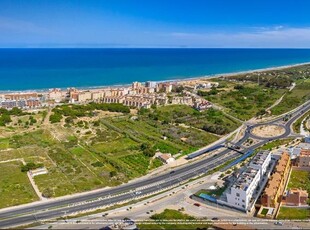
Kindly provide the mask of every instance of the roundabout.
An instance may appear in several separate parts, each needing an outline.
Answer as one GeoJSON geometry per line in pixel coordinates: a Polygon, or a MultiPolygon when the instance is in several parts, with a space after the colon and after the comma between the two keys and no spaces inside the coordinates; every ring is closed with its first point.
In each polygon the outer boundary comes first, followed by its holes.
{"type": "Polygon", "coordinates": [[[251,128],[249,132],[251,136],[257,139],[261,139],[262,140],[278,138],[282,136],[286,133],[286,128],[284,125],[274,124],[265,124],[263,125],[256,125],[252,127],[251,128]]]}

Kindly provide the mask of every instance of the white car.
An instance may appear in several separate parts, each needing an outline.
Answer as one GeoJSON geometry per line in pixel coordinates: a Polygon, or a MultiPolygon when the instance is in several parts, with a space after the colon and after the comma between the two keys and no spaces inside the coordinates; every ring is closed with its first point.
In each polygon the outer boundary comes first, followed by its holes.
{"type": "Polygon", "coordinates": [[[282,222],[278,221],[273,224],[281,226],[284,224],[282,222]]]}

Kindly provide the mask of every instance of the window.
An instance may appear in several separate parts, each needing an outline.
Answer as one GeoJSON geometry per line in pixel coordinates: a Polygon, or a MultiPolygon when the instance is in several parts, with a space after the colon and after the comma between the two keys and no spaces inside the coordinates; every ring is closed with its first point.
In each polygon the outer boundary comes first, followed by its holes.
{"type": "Polygon", "coordinates": [[[242,200],[243,204],[245,201],[246,200],[242,200]]]}
{"type": "Polygon", "coordinates": [[[240,194],[238,193],[235,194],[237,195],[235,196],[240,197],[240,194]]]}

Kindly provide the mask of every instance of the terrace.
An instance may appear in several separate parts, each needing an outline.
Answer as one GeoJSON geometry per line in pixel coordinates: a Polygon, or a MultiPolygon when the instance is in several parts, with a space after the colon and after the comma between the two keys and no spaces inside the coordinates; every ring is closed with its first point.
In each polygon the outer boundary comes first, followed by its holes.
{"type": "Polygon", "coordinates": [[[235,183],[232,187],[233,188],[240,189],[244,191],[248,191],[247,190],[253,181],[259,171],[258,169],[255,169],[251,167],[249,167],[239,176],[235,183]]]}
{"type": "Polygon", "coordinates": [[[264,163],[268,156],[269,152],[270,151],[262,151],[260,152],[259,152],[255,155],[251,161],[251,164],[254,165],[262,165],[264,163]]]}

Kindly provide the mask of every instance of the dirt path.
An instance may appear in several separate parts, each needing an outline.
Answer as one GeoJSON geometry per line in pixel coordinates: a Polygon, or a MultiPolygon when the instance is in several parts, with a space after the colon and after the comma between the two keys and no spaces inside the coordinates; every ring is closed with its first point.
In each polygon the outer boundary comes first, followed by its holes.
{"type": "Polygon", "coordinates": [[[49,119],[52,112],[51,108],[49,108],[46,116],[42,124],[42,125],[46,126],[50,124],[49,119]]]}
{"type": "MultiPolygon", "coordinates": [[[[267,107],[266,111],[270,111],[273,107],[277,106],[283,99],[283,98],[287,93],[287,92],[285,93],[272,105],[268,108],[267,107]]],[[[294,83],[293,83],[288,92],[289,92],[293,90],[295,88],[296,84],[294,83]]]]}

